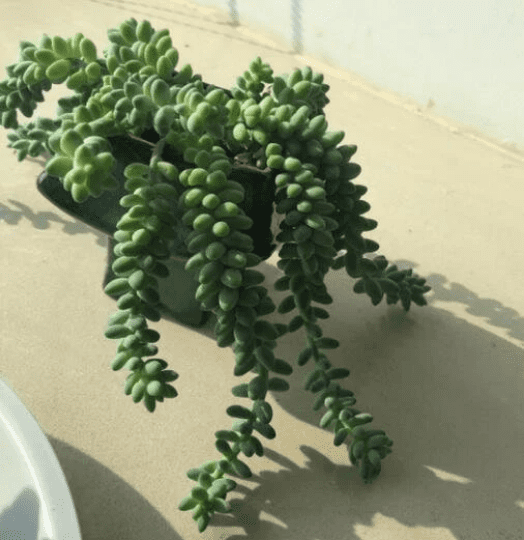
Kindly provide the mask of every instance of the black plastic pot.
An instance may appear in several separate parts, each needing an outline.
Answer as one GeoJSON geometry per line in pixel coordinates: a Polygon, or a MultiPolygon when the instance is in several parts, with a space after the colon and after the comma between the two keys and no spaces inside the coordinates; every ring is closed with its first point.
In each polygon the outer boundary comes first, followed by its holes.
{"type": "MultiPolygon", "coordinates": [[[[115,257],[113,252],[116,242],[113,237],[117,229],[116,224],[126,210],[119,205],[119,201],[127,192],[124,187],[125,180],[123,172],[127,165],[134,162],[148,163],[152,148],[151,144],[158,140],[157,134],[153,131],[142,134],[141,140],[125,136],[109,138],[117,163],[115,175],[120,185],[116,191],[106,192],[97,198],[90,198],[78,204],[63,187],[59,179],[48,175],[45,171],[38,176],[37,188],[41,194],[66,213],[109,236],[107,266],[103,282],[103,287],[115,277],[111,267],[115,257]]],[[[274,176],[268,171],[261,171],[251,166],[235,164],[229,178],[242,184],[245,189],[245,199],[240,205],[248,216],[254,220],[253,228],[245,232],[253,238],[255,253],[265,259],[270,256],[274,248],[271,226],[274,197],[274,176]]],[[[157,307],[162,314],[190,326],[200,326],[206,322],[209,313],[201,311],[200,304],[194,299],[198,284],[184,269],[188,254],[181,245],[181,249],[175,249],[169,260],[163,262],[168,266],[170,273],[169,278],[158,278],[161,304],[157,307]]],[[[180,170],[195,166],[184,162],[171,146],[166,148],[161,158],[172,163],[180,170]]]]}

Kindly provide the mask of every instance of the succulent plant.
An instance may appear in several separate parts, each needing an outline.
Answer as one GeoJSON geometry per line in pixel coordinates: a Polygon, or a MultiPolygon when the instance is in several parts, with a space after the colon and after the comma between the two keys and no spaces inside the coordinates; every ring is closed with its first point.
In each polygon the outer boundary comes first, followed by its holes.
{"type": "Polygon", "coordinates": [[[38,45],[22,40],[19,61],[7,67],[8,78],[0,83],[0,114],[3,127],[13,130],[7,135],[21,162],[27,156],[47,155],[46,172],[58,178],[77,203],[117,188],[116,162],[111,141],[113,137],[139,138],[154,133],[149,158],[126,165],[123,178],[126,194],[119,200],[124,212],[117,224],[113,280],[106,286],[106,293],[117,296],[118,311],[110,318],[105,337],[119,340],[112,370],[129,369],[124,392],[153,412],[157,403],[178,396],[172,383],[179,377],[158,354],[159,333],[149,326],[160,319],[158,281],[169,274],[165,261],[171,256],[174,240],[182,238],[188,258],[186,269],[197,280],[196,300],[216,317],[215,333],[218,347],[233,347],[235,376],[252,375],[251,380],[233,387],[232,394],[247,401],[231,405],[226,413],[234,419],[233,427],[215,432],[219,457],[187,472],[197,484],[178,508],[191,511],[202,532],[215,512],[228,512],[227,493],[235,489],[237,483],[224,475],[251,477],[250,467],[239,458],[265,454],[260,437],[273,440],[272,409],[266,398],[268,391],[283,392],[290,387],[285,378],[294,370],[289,362],[275,356],[276,341],[286,333],[303,332],[306,344],[296,360],[298,366],[312,365],[305,387],[315,396],[313,410],[322,411],[320,426],[334,431],[334,444],[338,446],[350,438],[349,458],[367,484],[376,479],[393,443],[382,429],[365,429],[374,417],[355,408],[355,394],[338,383],[349,375],[349,369],[331,366],[328,355],[340,342],[323,334],[322,321],[330,317],[325,307],[333,301],[324,282],[328,271],[344,270],[355,281],[354,292],[368,294],[373,305],[399,302],[407,312],[412,304],[425,305],[426,281],[409,270],[400,270],[383,256],[369,257],[380,245],[362,235],[376,228],[378,222],[364,216],[371,207],[362,197],[368,189],[353,182],[362,170],[352,159],[358,147],[343,144],[344,131],[329,131],[323,107],[329,102],[323,76],[306,67],[278,77],[258,56],[229,91],[204,83],[188,63],[176,70],[179,55],[166,28],[156,32],[148,21],[129,20],[108,32],[110,44],[99,58],[95,44],[81,33],[67,39],[44,35],[38,45]],[[277,306],[272,300],[263,274],[256,269],[263,258],[255,253],[250,232],[254,222],[243,209],[245,186],[229,177],[234,163],[239,158],[272,176],[274,209],[280,216],[278,267],[283,273],[273,287],[287,294],[277,306]],[[20,126],[17,111],[29,118],[52,85],[65,83],[72,96],[60,99],[56,119],[41,118],[20,126]],[[187,166],[180,168],[163,156],[169,147],[187,166]],[[271,322],[265,317],[276,313],[289,316],[284,322],[271,322]]]}

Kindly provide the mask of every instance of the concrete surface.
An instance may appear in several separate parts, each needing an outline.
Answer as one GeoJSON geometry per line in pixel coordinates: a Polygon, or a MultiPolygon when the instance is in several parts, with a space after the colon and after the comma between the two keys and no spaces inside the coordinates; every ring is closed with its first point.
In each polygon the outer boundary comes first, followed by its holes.
{"type": "MultiPolygon", "coordinates": [[[[271,64],[277,74],[308,63],[331,84],[327,113],[331,129],[345,129],[347,141],[360,147],[354,159],[364,167],[359,181],[370,188],[365,198],[380,226],[368,236],[381,244],[381,253],[401,266],[411,266],[431,284],[430,305],[404,313],[399,306],[372,306],[368,298],[352,292],[353,281],[340,273],[328,275],[329,288],[335,299],[324,334],[339,339],[343,345],[329,357],[333,365],[352,369],[345,385],[356,393],[357,407],[374,415],[373,426],[384,429],[394,441],[394,452],[383,461],[383,472],[374,484],[365,486],[349,463],[345,447],[334,448],[331,434],[318,427],[319,415],[311,410],[311,397],[300,388],[309,366],[295,369],[290,392],[270,395],[277,438],[266,443],[266,456],[247,460],[255,475],[233,494],[235,516],[221,516],[200,536],[189,512],[178,512],[177,505],[194,485],[184,472],[216,456],[213,431],[231,426],[224,409],[235,401],[229,389],[241,381],[233,376],[233,353],[215,346],[208,327],[198,331],[164,319],[155,326],[161,333],[160,354],[179,372],[178,397],[160,405],[153,415],[122,393],[125,374],[109,370],[116,343],[102,336],[115,303],[100,290],[106,257],[104,236],[64,215],[36,191],[35,180],[43,165],[37,160],[18,163],[1,132],[0,222],[3,263],[0,275],[1,308],[0,371],[39,421],[56,451],[72,492],[84,540],[272,539],[301,540],[521,540],[524,536],[524,295],[521,283],[524,254],[521,240],[524,157],[482,142],[390,95],[307,58],[295,57],[286,48],[246,29],[227,26],[227,14],[179,2],[88,1],[52,0],[45,2],[4,0],[0,5],[1,66],[15,62],[20,39],[38,40],[42,32],[67,37],[81,31],[104,49],[106,31],[130,17],[149,19],[155,28],[169,27],[183,63],[190,62],[206,81],[229,87],[257,54],[271,64]]],[[[302,336],[293,333],[279,345],[278,354],[292,363],[302,346],[302,336]]],[[[262,268],[271,281],[278,275],[273,258],[262,268]]]]}

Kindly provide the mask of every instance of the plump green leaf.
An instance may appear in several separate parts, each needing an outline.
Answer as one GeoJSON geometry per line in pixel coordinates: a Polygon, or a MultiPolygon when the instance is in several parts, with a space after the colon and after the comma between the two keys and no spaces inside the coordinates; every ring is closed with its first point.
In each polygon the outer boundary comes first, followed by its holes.
{"type": "Polygon", "coordinates": [[[133,332],[125,325],[113,325],[108,328],[105,332],[105,336],[109,339],[118,339],[123,338],[127,336],[133,332]]]}
{"type": "Polygon", "coordinates": [[[191,496],[187,496],[180,502],[179,507],[178,505],[179,510],[185,511],[189,510],[193,508],[198,504],[198,500],[197,500],[191,496]]]}
{"type": "Polygon", "coordinates": [[[73,167],[73,160],[69,157],[57,155],[47,162],[46,167],[46,172],[51,176],[55,176],[62,177],[66,175],[73,167]]]}
{"type": "Polygon", "coordinates": [[[215,446],[219,452],[220,452],[225,456],[227,457],[233,454],[230,446],[226,440],[219,438],[215,441],[215,446]]]}
{"type": "Polygon", "coordinates": [[[127,278],[116,278],[109,282],[106,286],[104,290],[107,295],[114,296],[121,295],[130,291],[131,287],[129,283],[127,278]]]}
{"type": "Polygon", "coordinates": [[[249,382],[248,387],[248,397],[253,400],[264,399],[267,389],[267,383],[262,376],[256,376],[249,382]]]}
{"type": "Polygon", "coordinates": [[[236,442],[240,440],[240,438],[239,434],[234,431],[226,430],[220,430],[216,432],[215,433],[215,437],[218,439],[222,439],[231,442],[236,442]]]}
{"type": "Polygon", "coordinates": [[[254,331],[258,338],[265,340],[270,341],[276,340],[278,337],[278,333],[273,324],[267,321],[261,320],[257,320],[254,325],[254,331]]]}
{"type": "Polygon", "coordinates": [[[212,502],[212,509],[217,512],[222,513],[227,513],[231,512],[231,507],[224,499],[220,498],[214,498],[212,502]]]}
{"type": "Polygon", "coordinates": [[[292,295],[287,297],[279,304],[278,308],[278,312],[282,314],[288,313],[294,309],[296,305],[294,295],[293,297],[292,295]]]}
{"type": "Polygon", "coordinates": [[[230,463],[235,473],[244,478],[249,478],[253,475],[249,467],[243,462],[238,459],[233,459],[230,463]]]}
{"type": "Polygon", "coordinates": [[[290,388],[289,384],[286,380],[276,377],[275,377],[268,380],[268,390],[271,391],[275,391],[279,392],[286,391],[290,388]]]}
{"type": "Polygon", "coordinates": [[[348,369],[344,368],[330,368],[326,373],[327,378],[331,380],[345,378],[349,376],[350,372],[348,369]]]}
{"type": "Polygon", "coordinates": [[[255,353],[256,359],[268,369],[270,370],[274,367],[274,363],[275,359],[274,354],[272,350],[266,346],[260,346],[255,349],[255,353]]]}
{"type": "Polygon", "coordinates": [[[320,421],[319,425],[323,428],[327,428],[332,421],[336,418],[336,412],[331,409],[330,408],[323,416],[320,421]]]}
{"type": "Polygon", "coordinates": [[[317,339],[316,344],[319,349],[333,349],[338,348],[340,344],[338,340],[331,338],[325,337],[324,337],[317,339]]]}
{"type": "Polygon", "coordinates": [[[237,418],[239,418],[251,420],[254,416],[252,411],[251,411],[245,407],[238,405],[232,405],[226,409],[226,413],[230,416],[237,418]]]}
{"type": "Polygon", "coordinates": [[[281,359],[275,359],[271,370],[273,372],[282,375],[290,375],[293,371],[293,369],[291,365],[287,362],[281,359]]]}
{"type": "Polygon", "coordinates": [[[301,328],[303,326],[304,322],[302,318],[302,316],[297,316],[292,319],[288,325],[288,331],[290,332],[294,332],[301,328]]]}
{"type": "Polygon", "coordinates": [[[257,431],[266,438],[269,439],[273,439],[276,437],[276,433],[274,429],[271,425],[259,422],[253,422],[252,427],[257,431]]]}
{"type": "Polygon", "coordinates": [[[313,351],[310,347],[306,348],[300,352],[297,362],[298,365],[301,366],[305,365],[309,360],[312,357],[313,351]]]}
{"type": "Polygon", "coordinates": [[[227,312],[233,310],[238,301],[239,297],[239,289],[237,288],[233,289],[225,286],[220,289],[218,299],[220,307],[222,310],[227,312]]]}
{"type": "Polygon", "coordinates": [[[335,446],[339,446],[344,442],[347,437],[349,433],[346,429],[340,429],[340,430],[336,432],[333,443],[335,446]]]}
{"type": "Polygon", "coordinates": [[[273,415],[272,407],[268,402],[261,400],[257,400],[254,404],[253,411],[257,418],[261,423],[268,424],[271,422],[273,415]]]}

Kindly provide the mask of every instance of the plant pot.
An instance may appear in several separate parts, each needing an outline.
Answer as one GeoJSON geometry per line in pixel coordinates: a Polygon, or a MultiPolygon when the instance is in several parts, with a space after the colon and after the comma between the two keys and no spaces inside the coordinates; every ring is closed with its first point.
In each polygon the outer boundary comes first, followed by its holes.
{"type": "MultiPolygon", "coordinates": [[[[113,236],[117,229],[116,224],[126,211],[119,203],[121,197],[127,194],[123,172],[126,166],[134,162],[148,162],[153,144],[159,139],[153,130],[142,134],[142,139],[121,136],[109,138],[116,161],[115,176],[120,184],[115,191],[103,193],[99,198],[91,198],[81,203],[75,202],[69,193],[65,190],[57,177],[50,176],[44,171],[37,177],[37,188],[41,194],[66,213],[109,236],[107,265],[103,283],[104,288],[115,276],[111,267],[114,260],[114,247],[116,243],[113,236]]],[[[245,199],[240,205],[246,214],[253,219],[255,225],[247,232],[253,239],[255,253],[264,259],[270,256],[274,248],[271,227],[274,197],[274,177],[269,170],[263,171],[250,166],[235,163],[229,178],[242,184],[245,189],[245,199]]],[[[185,249],[185,244],[179,243],[173,250],[171,258],[162,262],[168,266],[170,274],[168,278],[158,278],[160,298],[160,304],[157,308],[163,316],[167,316],[190,326],[202,326],[208,318],[209,312],[205,312],[200,309],[200,303],[195,300],[196,290],[199,284],[185,270],[185,263],[190,255],[185,249]]],[[[170,147],[166,146],[161,158],[174,164],[180,171],[195,166],[186,162],[170,147]]]]}

